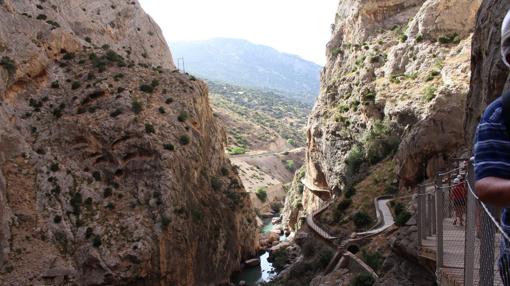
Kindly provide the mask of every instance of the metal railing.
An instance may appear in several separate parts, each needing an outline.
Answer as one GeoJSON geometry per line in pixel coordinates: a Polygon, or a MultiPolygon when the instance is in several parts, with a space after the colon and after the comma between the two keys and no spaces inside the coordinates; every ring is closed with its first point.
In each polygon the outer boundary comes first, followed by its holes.
{"type": "Polygon", "coordinates": [[[499,210],[481,202],[475,191],[474,184],[474,168],[471,160],[460,161],[458,167],[446,172],[437,174],[434,183],[420,185],[416,198],[417,212],[416,216],[420,249],[422,256],[435,260],[436,264],[436,277],[439,285],[464,285],[468,286],[479,285],[501,285],[510,286],[510,240],[508,235],[510,228],[506,228],[499,222],[500,214],[499,210]]]}

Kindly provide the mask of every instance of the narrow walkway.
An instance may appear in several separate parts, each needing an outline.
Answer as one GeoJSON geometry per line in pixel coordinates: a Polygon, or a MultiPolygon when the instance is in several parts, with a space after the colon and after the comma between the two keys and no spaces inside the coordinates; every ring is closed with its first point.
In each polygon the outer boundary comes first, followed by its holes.
{"type": "Polygon", "coordinates": [[[357,233],[356,234],[357,237],[362,236],[369,236],[381,233],[382,232],[393,225],[394,223],[394,219],[391,211],[388,205],[388,203],[393,199],[387,198],[383,198],[385,199],[381,199],[377,200],[376,206],[377,215],[379,219],[380,215],[382,220],[382,225],[374,229],[365,232],[361,232],[357,233]],[[379,211],[377,211],[378,208],[379,211]]]}
{"type": "MultiPolygon", "coordinates": [[[[440,285],[464,285],[464,262],[465,240],[465,229],[462,227],[457,225],[453,225],[453,218],[446,218],[443,222],[443,247],[444,257],[443,266],[440,270],[439,277],[438,277],[442,284],[440,285]]],[[[428,236],[422,241],[422,246],[420,255],[434,261],[436,260],[437,245],[436,235],[428,236]]],[[[479,285],[479,279],[480,259],[476,259],[474,267],[474,277],[475,285],[479,285]]],[[[494,277],[495,280],[493,285],[504,285],[498,272],[494,277]]],[[[475,249],[480,249],[480,239],[475,239],[475,249]]],[[[496,236],[495,246],[500,244],[500,236],[496,236]]]]}

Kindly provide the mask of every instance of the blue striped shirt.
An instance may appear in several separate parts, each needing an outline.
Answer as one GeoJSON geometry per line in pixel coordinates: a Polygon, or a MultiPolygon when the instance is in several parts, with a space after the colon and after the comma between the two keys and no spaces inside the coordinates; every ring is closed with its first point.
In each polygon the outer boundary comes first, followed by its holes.
{"type": "Polygon", "coordinates": [[[506,179],[510,179],[510,138],[502,114],[502,100],[499,98],[488,106],[477,128],[474,151],[475,155],[475,169],[476,181],[487,177],[497,177],[506,179]]]}
{"type": "MultiPolygon", "coordinates": [[[[506,179],[510,179],[510,137],[502,113],[503,106],[501,96],[487,107],[477,129],[475,140],[475,146],[474,150],[475,160],[475,177],[477,181],[486,177],[496,177],[506,179]]],[[[503,209],[502,223],[510,225],[510,209],[503,209]]]]}

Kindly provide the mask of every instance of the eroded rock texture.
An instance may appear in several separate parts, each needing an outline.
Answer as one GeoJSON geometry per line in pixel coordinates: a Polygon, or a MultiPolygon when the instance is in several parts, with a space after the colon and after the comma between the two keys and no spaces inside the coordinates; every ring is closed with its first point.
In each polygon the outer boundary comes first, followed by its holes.
{"type": "Polygon", "coordinates": [[[503,63],[501,59],[500,47],[501,29],[502,20],[510,8],[510,4],[506,1],[499,1],[489,0],[483,2],[478,13],[475,31],[473,36],[472,63],[471,69],[472,75],[469,96],[468,94],[466,109],[465,136],[468,145],[471,145],[472,141],[477,125],[486,106],[495,99],[500,96],[505,87],[508,88],[507,82],[508,70],[503,63]]]}
{"type": "Polygon", "coordinates": [[[212,285],[226,280],[242,259],[255,252],[257,237],[255,215],[237,174],[224,154],[225,134],[216,122],[209,105],[207,88],[204,83],[175,70],[169,51],[159,29],[143,11],[137,1],[4,1],[0,4],[0,285],[212,285]]]}
{"type": "Polygon", "coordinates": [[[481,1],[451,1],[439,0],[417,1],[353,1],[340,2],[331,42],[327,46],[328,61],[322,76],[322,90],[309,121],[307,164],[307,177],[318,186],[340,189],[366,175],[362,170],[396,151],[397,171],[401,185],[411,185],[433,175],[443,164],[444,160],[464,143],[463,136],[464,107],[469,85],[470,69],[471,37],[477,10],[481,1]]]}

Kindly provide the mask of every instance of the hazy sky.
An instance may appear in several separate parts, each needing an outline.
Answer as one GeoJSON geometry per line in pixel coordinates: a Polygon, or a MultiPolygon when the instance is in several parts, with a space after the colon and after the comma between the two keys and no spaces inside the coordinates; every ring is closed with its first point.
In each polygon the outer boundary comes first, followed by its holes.
{"type": "Polygon", "coordinates": [[[298,55],[305,59],[310,60],[322,65],[325,63],[325,46],[330,37],[331,29],[339,0],[196,0],[140,0],[141,5],[156,21],[160,26],[169,44],[174,41],[203,40],[216,37],[222,37],[246,39],[257,44],[268,45],[280,51],[298,55]]]}

